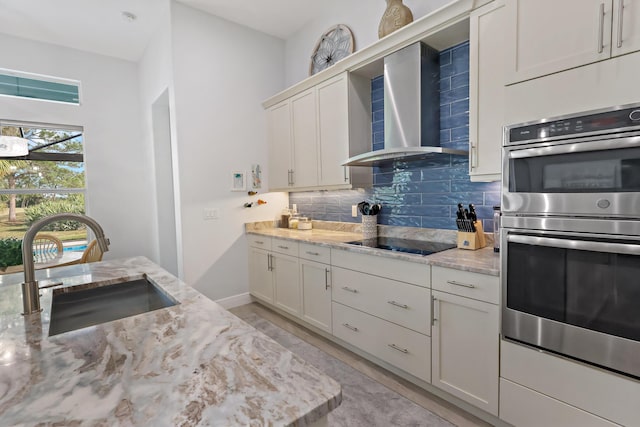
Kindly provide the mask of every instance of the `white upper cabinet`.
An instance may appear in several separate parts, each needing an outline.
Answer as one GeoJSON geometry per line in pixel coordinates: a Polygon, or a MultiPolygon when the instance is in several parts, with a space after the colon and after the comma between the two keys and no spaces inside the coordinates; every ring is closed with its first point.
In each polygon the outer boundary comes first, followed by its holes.
{"type": "Polygon", "coordinates": [[[365,143],[369,150],[371,145],[370,118],[370,104],[363,105],[353,88],[362,92],[363,88],[370,94],[370,81],[363,82],[356,77],[350,78],[346,72],[318,84],[283,101],[269,108],[267,113],[269,133],[269,189],[289,191],[323,189],[349,189],[355,181],[360,186],[371,185],[371,171],[352,171],[341,165],[351,155],[350,148],[360,149],[365,143]]]}
{"type": "Polygon", "coordinates": [[[349,127],[348,88],[347,75],[344,73],[317,86],[319,161],[320,170],[319,185],[325,186],[349,184],[349,179],[346,167],[340,164],[349,157],[349,127]]]}
{"type": "Polygon", "coordinates": [[[503,1],[496,1],[473,12],[470,17],[470,91],[469,120],[470,146],[469,173],[471,181],[499,181],[501,176],[501,162],[502,130],[504,123],[504,56],[505,34],[504,28],[505,18],[505,10],[503,1]]]}
{"type": "Polygon", "coordinates": [[[316,186],[318,182],[317,141],[317,119],[316,96],[315,89],[310,89],[292,98],[291,102],[293,142],[293,170],[291,180],[291,186],[296,187],[309,187],[316,186]]]}
{"type": "Polygon", "coordinates": [[[612,56],[620,55],[633,52],[640,50],[640,3],[636,0],[614,0],[613,13],[614,30],[612,36],[612,56]]]}
{"type": "Polygon", "coordinates": [[[269,154],[269,187],[272,189],[283,189],[289,187],[291,178],[292,160],[291,119],[291,115],[290,102],[287,100],[273,106],[267,111],[269,154]]]}
{"type": "Polygon", "coordinates": [[[569,69],[640,49],[640,6],[636,0],[511,0],[506,2],[507,84],[515,83],[569,69]]]}

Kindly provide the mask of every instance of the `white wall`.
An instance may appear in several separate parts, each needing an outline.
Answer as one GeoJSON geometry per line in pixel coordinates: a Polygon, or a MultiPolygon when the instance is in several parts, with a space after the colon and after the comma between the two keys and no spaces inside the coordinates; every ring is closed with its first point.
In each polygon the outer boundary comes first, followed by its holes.
{"type": "Polygon", "coordinates": [[[31,41],[0,34],[0,68],[4,68],[78,80],[82,82],[82,105],[78,106],[9,97],[0,97],[0,119],[83,126],[84,130],[85,160],[87,184],[87,213],[100,223],[111,241],[110,252],[105,254],[105,259],[138,255],[153,256],[153,207],[151,203],[152,177],[150,170],[150,150],[142,135],[137,67],[134,63],[53,45],[31,41]]]}
{"type": "MultiPolygon", "coordinates": [[[[286,40],[286,56],[285,63],[286,71],[285,88],[301,81],[308,77],[310,58],[319,37],[329,28],[337,24],[346,24],[354,34],[355,50],[359,50],[370,45],[378,40],[378,27],[382,16],[386,8],[386,2],[382,0],[350,0],[341,2],[338,6],[327,2],[328,10],[311,22],[307,23],[302,30],[286,40]]],[[[411,10],[415,20],[444,5],[451,2],[451,0],[406,0],[402,2],[411,10]]]]}
{"type": "MultiPolygon", "coordinates": [[[[244,223],[262,220],[272,220],[288,201],[287,194],[272,193],[249,197],[246,192],[231,192],[231,172],[238,170],[249,171],[252,163],[259,163],[264,169],[267,165],[266,121],[261,102],[281,90],[284,85],[284,42],[280,40],[201,12],[173,1],[171,15],[176,138],[178,153],[184,280],[212,299],[219,299],[248,291],[248,250],[244,233],[244,223]],[[220,219],[206,221],[202,218],[204,208],[219,208],[220,219]],[[245,202],[256,201],[259,196],[269,202],[261,207],[243,208],[245,202]]],[[[269,188],[266,179],[262,188],[269,188]]]]}

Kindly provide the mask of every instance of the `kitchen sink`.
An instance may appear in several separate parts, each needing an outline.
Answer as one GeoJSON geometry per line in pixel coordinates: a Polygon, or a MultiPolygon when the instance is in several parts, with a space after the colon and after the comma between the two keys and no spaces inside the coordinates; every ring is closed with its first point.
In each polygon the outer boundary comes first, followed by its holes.
{"type": "Polygon", "coordinates": [[[78,329],[172,306],[179,303],[160,289],[144,276],[134,280],[99,286],[82,285],[68,288],[54,289],[53,293],[49,334],[51,336],[78,329]]]}

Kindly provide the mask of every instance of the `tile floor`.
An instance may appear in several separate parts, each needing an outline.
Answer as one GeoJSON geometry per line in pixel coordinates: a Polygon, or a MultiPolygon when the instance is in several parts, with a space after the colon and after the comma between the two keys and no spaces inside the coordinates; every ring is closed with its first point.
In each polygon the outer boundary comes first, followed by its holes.
{"type": "Polygon", "coordinates": [[[340,382],[343,387],[343,401],[341,406],[329,415],[330,426],[422,426],[449,427],[453,425],[463,427],[491,425],[366,360],[257,303],[253,303],[231,309],[232,313],[246,321],[290,350],[322,370],[328,375],[340,382]]]}

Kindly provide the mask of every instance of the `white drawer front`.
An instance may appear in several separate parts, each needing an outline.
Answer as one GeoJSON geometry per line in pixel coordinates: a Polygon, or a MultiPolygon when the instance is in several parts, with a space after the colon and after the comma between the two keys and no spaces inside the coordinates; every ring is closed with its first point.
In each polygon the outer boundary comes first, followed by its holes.
{"type": "Polygon", "coordinates": [[[247,237],[249,247],[252,247],[267,250],[271,250],[272,238],[267,236],[262,236],[258,235],[248,234],[247,237]]]}
{"type": "Polygon", "coordinates": [[[333,283],[332,296],[333,300],[416,331],[426,335],[431,335],[431,312],[430,289],[337,267],[332,267],[333,283]]]}
{"type": "Polygon", "coordinates": [[[329,247],[321,246],[305,243],[299,243],[299,257],[305,259],[309,260],[323,263],[330,264],[330,258],[331,250],[329,247]]]}
{"type": "Polygon", "coordinates": [[[430,287],[430,266],[426,264],[417,263],[371,255],[333,249],[332,252],[332,265],[352,270],[366,272],[373,275],[390,278],[401,281],[425,287],[430,287]]]}
{"type": "Polygon", "coordinates": [[[640,426],[640,406],[638,405],[640,393],[640,382],[596,368],[539,351],[503,340],[501,344],[501,377],[607,419],[628,426],[640,426]]]}
{"type": "Polygon", "coordinates": [[[432,266],[432,288],[436,290],[467,297],[495,304],[499,304],[500,288],[499,277],[466,271],[447,268],[436,266],[432,266]]]}
{"type": "Polygon", "coordinates": [[[273,238],[272,242],[271,251],[293,256],[298,257],[299,242],[297,242],[288,240],[273,238]]]}
{"type": "Polygon", "coordinates": [[[500,418],[514,426],[523,427],[558,426],[601,427],[619,426],[604,419],[527,388],[501,378],[500,385],[500,418]]]}
{"type": "Polygon", "coordinates": [[[334,302],[332,305],[333,335],[410,374],[427,382],[431,381],[431,341],[429,337],[375,317],[334,302]]]}

